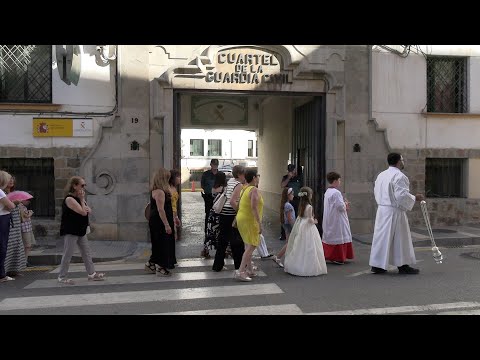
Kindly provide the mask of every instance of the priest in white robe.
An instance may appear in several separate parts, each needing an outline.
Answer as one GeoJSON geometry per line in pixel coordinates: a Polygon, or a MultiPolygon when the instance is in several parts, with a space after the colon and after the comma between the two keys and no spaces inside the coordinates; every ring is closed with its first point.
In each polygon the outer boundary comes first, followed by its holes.
{"type": "Polygon", "coordinates": [[[419,194],[415,196],[409,192],[409,182],[408,177],[400,170],[404,170],[404,160],[401,154],[395,153],[389,153],[387,160],[390,167],[378,175],[374,187],[374,194],[378,207],[376,215],[375,225],[370,257],[369,263],[372,272],[377,274],[386,272],[389,265],[397,266],[400,274],[418,274],[419,270],[409,266],[416,263],[410,230],[406,211],[412,210],[415,202],[423,200],[423,195],[419,194]]]}

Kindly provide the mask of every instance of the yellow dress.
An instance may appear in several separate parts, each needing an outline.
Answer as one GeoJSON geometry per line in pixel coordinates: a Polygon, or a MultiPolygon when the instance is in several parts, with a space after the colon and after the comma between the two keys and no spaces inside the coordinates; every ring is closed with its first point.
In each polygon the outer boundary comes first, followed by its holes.
{"type": "MultiPolygon", "coordinates": [[[[249,244],[257,247],[260,243],[259,225],[255,219],[251,205],[251,200],[249,195],[254,186],[247,186],[243,191],[239,205],[239,209],[236,218],[237,222],[237,226],[244,243],[249,244]]],[[[263,198],[259,192],[258,213],[259,213],[260,221],[262,220],[263,212],[263,205],[264,203],[263,198]]]]}
{"type": "Polygon", "coordinates": [[[172,207],[173,213],[176,214],[177,212],[177,204],[179,196],[178,192],[175,190],[174,192],[171,188],[171,193],[172,207]]]}

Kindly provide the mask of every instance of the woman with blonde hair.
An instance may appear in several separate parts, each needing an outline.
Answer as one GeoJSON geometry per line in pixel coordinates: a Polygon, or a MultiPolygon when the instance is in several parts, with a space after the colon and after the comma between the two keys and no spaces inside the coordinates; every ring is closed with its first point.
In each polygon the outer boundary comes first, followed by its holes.
{"type": "Polygon", "coordinates": [[[62,204],[62,210],[60,230],[60,235],[64,237],[64,249],[59,271],[58,282],[64,284],[73,285],[74,281],[66,277],[68,273],[70,262],[74,252],[75,244],[78,245],[87,273],[87,280],[100,281],[105,280],[105,274],[96,272],[93,262],[90,248],[88,243],[87,234],[87,228],[89,224],[89,215],[92,210],[87,204],[85,198],[85,192],[86,182],[81,176],[72,176],[67,183],[64,192],[65,197],[62,204]]]}
{"type": "Polygon", "coordinates": [[[172,196],[170,189],[169,181],[171,174],[169,170],[160,167],[155,173],[153,177],[150,195],[150,200],[151,208],[150,212],[149,225],[152,248],[152,253],[150,259],[145,265],[145,271],[155,273],[159,276],[171,276],[169,269],[175,268],[175,241],[173,232],[174,226],[174,219],[172,205],[172,196]]]}
{"type": "Polygon", "coordinates": [[[177,242],[179,239],[178,234],[178,230],[181,226],[181,222],[179,218],[177,208],[178,210],[178,204],[179,194],[177,190],[178,185],[180,185],[181,181],[181,174],[179,170],[175,169],[171,169],[170,171],[169,186],[170,192],[172,195],[172,207],[175,227],[174,228],[174,237],[177,242]]]}
{"type": "Polygon", "coordinates": [[[316,226],[318,222],[313,213],[312,201],[313,193],[312,189],[308,187],[302,187],[298,194],[300,201],[299,200],[298,216],[295,222],[290,235],[285,256],[284,268],[285,272],[299,276],[316,276],[327,273],[327,268],[325,260],[321,238],[318,230],[316,226]]]}
{"type": "Polygon", "coordinates": [[[254,251],[260,244],[260,235],[262,232],[263,198],[257,187],[258,181],[257,170],[250,169],[246,171],[245,177],[247,184],[244,188],[241,193],[236,217],[238,229],[242,239],[246,246],[239,269],[235,273],[235,278],[241,281],[252,281],[251,277],[257,276],[253,270],[252,259],[252,255],[254,251]]]}
{"type": "Polygon", "coordinates": [[[0,171],[0,282],[10,281],[15,279],[11,277],[6,275],[5,266],[5,262],[7,251],[8,242],[10,229],[10,223],[11,217],[10,212],[16,208],[15,204],[8,199],[4,191],[4,190],[9,183],[11,178],[10,174],[4,171],[0,171]]]}

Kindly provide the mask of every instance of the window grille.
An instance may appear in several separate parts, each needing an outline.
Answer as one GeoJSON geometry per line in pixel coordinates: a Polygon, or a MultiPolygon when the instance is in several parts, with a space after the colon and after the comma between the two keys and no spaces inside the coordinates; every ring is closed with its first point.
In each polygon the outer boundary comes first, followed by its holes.
{"type": "Polygon", "coordinates": [[[15,177],[15,190],[27,191],[34,196],[30,203],[29,208],[33,210],[35,217],[55,217],[55,189],[54,162],[53,158],[0,158],[0,169],[5,170],[15,177]]]}
{"type": "Polygon", "coordinates": [[[447,198],[454,197],[461,198],[466,197],[465,182],[466,178],[466,159],[456,158],[426,158],[426,168],[425,191],[427,197],[431,197],[447,198]]]}
{"type": "Polygon", "coordinates": [[[468,112],[467,90],[467,58],[431,56],[427,58],[427,112],[454,113],[464,113],[468,112]]]}
{"type": "Polygon", "coordinates": [[[52,103],[52,45],[0,45],[0,103],[52,103]]]}
{"type": "Polygon", "coordinates": [[[202,139],[190,139],[190,156],[204,156],[204,140],[202,139]]]}
{"type": "Polygon", "coordinates": [[[216,139],[209,139],[208,142],[208,149],[207,156],[222,156],[222,140],[216,139]]]}
{"type": "Polygon", "coordinates": [[[250,157],[253,157],[253,140],[248,140],[248,155],[246,156],[250,157]]]}

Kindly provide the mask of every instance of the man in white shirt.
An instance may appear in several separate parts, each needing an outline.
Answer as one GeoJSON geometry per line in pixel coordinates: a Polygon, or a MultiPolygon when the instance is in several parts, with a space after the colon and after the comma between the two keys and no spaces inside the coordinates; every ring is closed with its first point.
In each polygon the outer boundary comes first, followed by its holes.
{"type": "Polygon", "coordinates": [[[378,175],[375,182],[374,191],[375,199],[378,206],[376,217],[369,264],[373,273],[377,274],[386,273],[389,264],[397,266],[400,274],[418,274],[419,270],[411,267],[410,264],[415,264],[416,262],[410,230],[406,212],[412,209],[416,201],[421,201],[425,198],[422,194],[412,195],[409,191],[409,181],[407,176],[400,171],[404,169],[404,160],[401,154],[395,153],[390,153],[387,158],[389,168],[378,175]]]}

